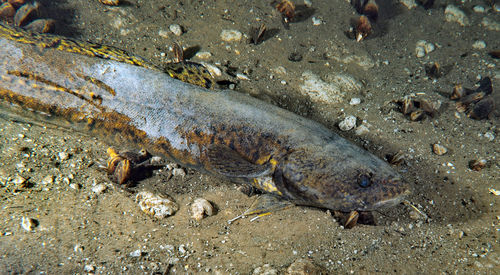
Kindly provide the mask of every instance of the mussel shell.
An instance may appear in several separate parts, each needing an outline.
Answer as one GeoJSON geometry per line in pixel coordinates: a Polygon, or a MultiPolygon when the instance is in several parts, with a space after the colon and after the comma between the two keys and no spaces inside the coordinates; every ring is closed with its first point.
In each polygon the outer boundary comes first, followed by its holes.
{"type": "Polygon", "coordinates": [[[18,9],[14,17],[14,24],[17,26],[24,26],[34,19],[38,16],[39,8],[39,4],[36,2],[32,3],[29,3],[22,6],[18,9]]]}

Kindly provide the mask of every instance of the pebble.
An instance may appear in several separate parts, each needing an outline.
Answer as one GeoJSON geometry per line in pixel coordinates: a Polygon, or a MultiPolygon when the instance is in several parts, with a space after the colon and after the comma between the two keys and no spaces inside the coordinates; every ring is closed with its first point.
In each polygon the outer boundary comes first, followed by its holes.
{"type": "Polygon", "coordinates": [[[409,10],[415,8],[417,5],[415,1],[416,0],[400,0],[399,2],[409,9],[409,10]]]}
{"type": "Polygon", "coordinates": [[[236,75],[237,79],[244,80],[250,80],[249,77],[244,74],[240,73],[237,73],[236,75]]]}
{"type": "Polygon", "coordinates": [[[182,27],[180,25],[176,24],[173,24],[169,26],[169,30],[175,35],[178,36],[182,35],[183,31],[182,32],[182,27]]]}
{"type": "Polygon", "coordinates": [[[415,51],[417,57],[423,57],[429,53],[435,50],[435,45],[432,43],[428,42],[424,40],[419,40],[418,42],[417,40],[415,51]]]}
{"type": "Polygon", "coordinates": [[[38,221],[32,218],[26,217],[22,217],[22,221],[21,224],[22,228],[28,231],[32,231],[33,230],[37,227],[38,223],[38,221]]]}
{"type": "Polygon", "coordinates": [[[357,120],[355,116],[349,115],[351,116],[348,116],[343,120],[340,122],[338,126],[339,126],[340,130],[344,131],[348,131],[352,129],[356,126],[356,120],[357,120]]]}
{"type": "Polygon", "coordinates": [[[500,23],[499,23],[492,19],[486,17],[482,19],[481,24],[487,29],[491,31],[500,31],[500,23]]]}
{"type": "Polygon", "coordinates": [[[98,195],[103,193],[107,188],[106,185],[102,184],[97,184],[95,185],[91,188],[92,192],[93,192],[98,195]]]}
{"type": "Polygon", "coordinates": [[[203,198],[198,198],[194,200],[194,201],[191,205],[191,211],[192,215],[191,217],[197,221],[199,221],[203,219],[205,215],[207,216],[211,216],[214,214],[214,210],[212,204],[207,200],[203,198]]]}
{"type": "Polygon", "coordinates": [[[486,44],[485,41],[481,40],[478,40],[474,42],[472,46],[472,48],[477,49],[482,49],[486,48],[486,44]]]}
{"type": "Polygon", "coordinates": [[[212,53],[211,53],[207,51],[199,51],[201,52],[197,52],[195,56],[198,58],[202,59],[206,59],[205,60],[210,58],[211,56],[212,58],[212,53]]]}
{"type": "Polygon", "coordinates": [[[159,219],[166,218],[164,217],[170,216],[176,213],[178,209],[178,204],[171,200],[172,199],[165,198],[159,195],[156,195],[148,191],[140,191],[136,196],[136,201],[139,205],[140,209],[147,214],[159,219]]]}
{"type": "Polygon", "coordinates": [[[225,29],[224,31],[223,29],[220,35],[220,36],[223,41],[230,42],[239,41],[242,39],[243,35],[240,31],[232,29],[225,29]]]}
{"type": "Polygon", "coordinates": [[[437,155],[443,155],[447,153],[447,148],[442,145],[441,145],[437,143],[435,144],[433,144],[433,152],[437,155]]]}
{"type": "Polygon", "coordinates": [[[13,182],[16,186],[20,187],[24,187],[24,186],[27,181],[27,179],[18,174],[17,174],[14,179],[13,182]]]}
{"type": "Polygon", "coordinates": [[[182,168],[174,168],[172,172],[172,175],[176,177],[179,176],[184,177],[186,174],[185,170],[182,168]]]}
{"type": "Polygon", "coordinates": [[[48,175],[46,176],[42,179],[41,183],[45,185],[52,184],[54,182],[54,178],[56,178],[52,175],[48,175]]]}
{"type": "Polygon", "coordinates": [[[484,136],[487,140],[488,138],[488,141],[493,141],[495,138],[495,134],[494,136],[493,132],[486,132],[485,134],[484,132],[484,136]]]}
{"type": "Polygon", "coordinates": [[[314,17],[312,17],[312,22],[314,26],[317,26],[322,24],[322,20],[318,18],[314,17]]]}
{"type": "Polygon", "coordinates": [[[477,5],[473,7],[474,12],[479,13],[483,13],[485,12],[485,8],[484,7],[480,5],[477,5]]]}
{"type": "Polygon", "coordinates": [[[68,153],[63,151],[64,152],[59,152],[58,155],[59,160],[62,161],[68,160],[70,156],[69,155],[68,153]]]}
{"type": "Polygon", "coordinates": [[[278,271],[272,267],[271,266],[270,264],[264,264],[263,266],[255,268],[252,274],[255,275],[277,275],[278,273],[278,271]]]}
{"type": "Polygon", "coordinates": [[[94,272],[95,271],[95,267],[92,265],[88,264],[84,266],[84,271],[90,273],[94,272]]]}
{"type": "Polygon", "coordinates": [[[455,22],[463,26],[469,25],[469,20],[465,13],[460,9],[454,5],[451,5],[451,4],[446,7],[444,12],[445,16],[445,20],[448,22],[455,22]]]}
{"type": "Polygon", "coordinates": [[[134,251],[133,251],[130,253],[129,254],[130,257],[140,257],[142,255],[142,251],[139,249],[134,251]]]}
{"type": "Polygon", "coordinates": [[[362,125],[358,126],[355,130],[355,134],[359,136],[362,135],[369,133],[370,131],[368,127],[364,125],[362,125]]]}
{"type": "Polygon", "coordinates": [[[158,35],[163,38],[168,38],[169,36],[168,31],[164,29],[160,29],[158,32],[158,35]]]}
{"type": "Polygon", "coordinates": [[[354,106],[355,105],[359,105],[361,103],[361,99],[359,98],[351,98],[350,102],[349,103],[349,104],[354,106]]]}

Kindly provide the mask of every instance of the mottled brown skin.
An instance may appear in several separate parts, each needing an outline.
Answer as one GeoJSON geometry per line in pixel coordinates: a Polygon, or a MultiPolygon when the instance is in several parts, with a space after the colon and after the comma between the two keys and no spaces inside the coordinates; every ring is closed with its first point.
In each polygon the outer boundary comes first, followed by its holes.
{"type": "MultiPolygon", "coordinates": [[[[147,149],[153,153],[164,155],[183,165],[224,177],[232,181],[247,183],[298,204],[344,211],[358,210],[366,211],[396,204],[410,191],[408,185],[400,181],[400,177],[388,164],[366,151],[354,145],[317,123],[251,97],[232,91],[213,91],[176,80],[145,63],[140,59],[117,49],[70,40],[54,36],[30,36],[24,32],[0,25],[0,97],[2,101],[61,117],[72,122],[73,127],[82,128],[104,137],[114,144],[130,143],[147,149]]],[[[7,106],[4,102],[1,109],[7,106]]]]}

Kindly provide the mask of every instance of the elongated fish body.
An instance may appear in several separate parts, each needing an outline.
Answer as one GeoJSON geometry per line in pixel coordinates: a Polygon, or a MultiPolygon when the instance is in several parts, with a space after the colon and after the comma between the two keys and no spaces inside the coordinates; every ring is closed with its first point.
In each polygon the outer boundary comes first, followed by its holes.
{"type": "Polygon", "coordinates": [[[396,204],[409,192],[409,187],[389,165],[370,153],[352,144],[320,124],[238,92],[230,91],[212,91],[174,79],[140,59],[120,52],[107,55],[112,49],[99,54],[100,48],[93,44],[79,43],[59,37],[34,35],[0,25],[0,97],[5,109],[5,102],[54,116],[60,116],[102,136],[143,146],[155,153],[163,155],[183,165],[202,171],[225,177],[232,181],[248,183],[266,192],[272,193],[298,204],[344,211],[358,210],[366,211],[396,204]],[[88,50],[89,45],[94,45],[93,52],[88,50]]]}

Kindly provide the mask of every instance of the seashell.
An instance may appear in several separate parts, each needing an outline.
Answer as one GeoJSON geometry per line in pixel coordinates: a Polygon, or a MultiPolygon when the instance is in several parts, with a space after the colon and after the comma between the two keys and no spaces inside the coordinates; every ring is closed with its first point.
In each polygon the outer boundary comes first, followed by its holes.
{"type": "Polygon", "coordinates": [[[281,2],[276,5],[276,9],[283,15],[286,23],[288,23],[295,15],[295,6],[291,1],[287,0],[282,0],[281,2]]]}
{"type": "Polygon", "coordinates": [[[460,113],[462,113],[466,111],[467,109],[467,105],[461,102],[456,102],[455,106],[457,111],[460,113]]]}
{"type": "Polygon", "coordinates": [[[402,101],[401,112],[405,115],[406,115],[414,111],[415,111],[415,107],[413,103],[413,100],[409,97],[404,97],[402,101]]]}
{"type": "Polygon", "coordinates": [[[442,76],[442,72],[441,67],[438,62],[435,62],[430,65],[427,65],[425,69],[426,69],[426,73],[429,77],[437,79],[438,78],[442,76]]]}
{"type": "Polygon", "coordinates": [[[13,21],[14,16],[16,12],[14,7],[10,3],[6,2],[7,3],[3,3],[0,7],[0,19],[3,20],[10,22],[13,21]]]}
{"type": "Polygon", "coordinates": [[[38,2],[32,2],[34,3],[29,3],[22,6],[18,9],[14,17],[14,24],[17,26],[23,26],[25,25],[32,20],[37,17],[39,10],[40,4],[39,6],[38,2]]]}
{"type": "Polygon", "coordinates": [[[387,155],[386,157],[388,162],[392,165],[397,165],[401,164],[404,160],[404,156],[405,157],[404,153],[401,150],[396,153],[391,155],[387,155]]]}
{"type": "Polygon", "coordinates": [[[39,222],[35,219],[27,217],[22,217],[22,221],[21,224],[22,228],[26,230],[27,231],[31,231],[35,229],[39,224],[39,222]]]}
{"type": "Polygon", "coordinates": [[[479,159],[481,160],[471,160],[469,163],[469,168],[472,170],[476,171],[480,171],[484,168],[486,167],[487,163],[488,162],[484,159],[479,159]]]}
{"type": "Polygon", "coordinates": [[[447,149],[447,148],[442,145],[441,145],[437,143],[435,144],[433,144],[433,152],[437,155],[442,155],[446,154],[448,150],[447,149]]]}
{"type": "Polygon", "coordinates": [[[129,180],[132,173],[132,167],[130,161],[127,159],[121,159],[123,160],[119,161],[113,173],[113,174],[116,178],[117,182],[121,185],[125,183],[129,180]]]}
{"type": "Polygon", "coordinates": [[[372,28],[368,18],[367,16],[361,15],[357,21],[355,31],[356,29],[356,41],[359,42],[367,37],[372,32],[372,28]]]}
{"type": "Polygon", "coordinates": [[[147,214],[159,219],[175,214],[179,208],[177,204],[172,200],[168,198],[163,197],[159,195],[156,195],[148,191],[140,191],[136,196],[136,201],[139,205],[140,209],[147,214]]]}
{"type": "Polygon", "coordinates": [[[191,205],[191,211],[192,215],[191,217],[197,221],[199,221],[204,218],[205,214],[207,216],[211,216],[214,214],[214,210],[212,204],[207,200],[203,198],[198,198],[194,200],[194,201],[191,205]]]}
{"type": "Polygon", "coordinates": [[[427,100],[423,99],[419,101],[420,107],[425,113],[432,117],[433,117],[437,114],[437,110],[440,104],[440,101],[432,103],[427,100]]]}
{"type": "Polygon", "coordinates": [[[25,29],[35,32],[42,33],[53,33],[55,29],[55,23],[56,21],[52,19],[38,19],[33,21],[25,26],[25,29]]]}
{"type": "Polygon", "coordinates": [[[105,5],[114,6],[116,6],[120,4],[120,0],[99,0],[99,2],[105,5]]]}
{"type": "Polygon", "coordinates": [[[410,120],[413,121],[419,121],[425,118],[425,115],[423,111],[421,110],[417,110],[410,113],[410,120]]]}
{"type": "Polygon", "coordinates": [[[346,229],[350,229],[354,227],[357,223],[359,216],[359,215],[358,211],[351,211],[344,225],[344,226],[346,229]]]}
{"type": "Polygon", "coordinates": [[[9,1],[4,1],[2,2],[7,2],[16,8],[17,8],[23,5],[28,1],[26,0],[7,0],[9,1]]]}
{"type": "Polygon", "coordinates": [[[452,93],[450,97],[450,99],[455,100],[453,99],[458,99],[464,97],[466,95],[466,91],[461,84],[458,84],[454,86],[452,93]]]}

